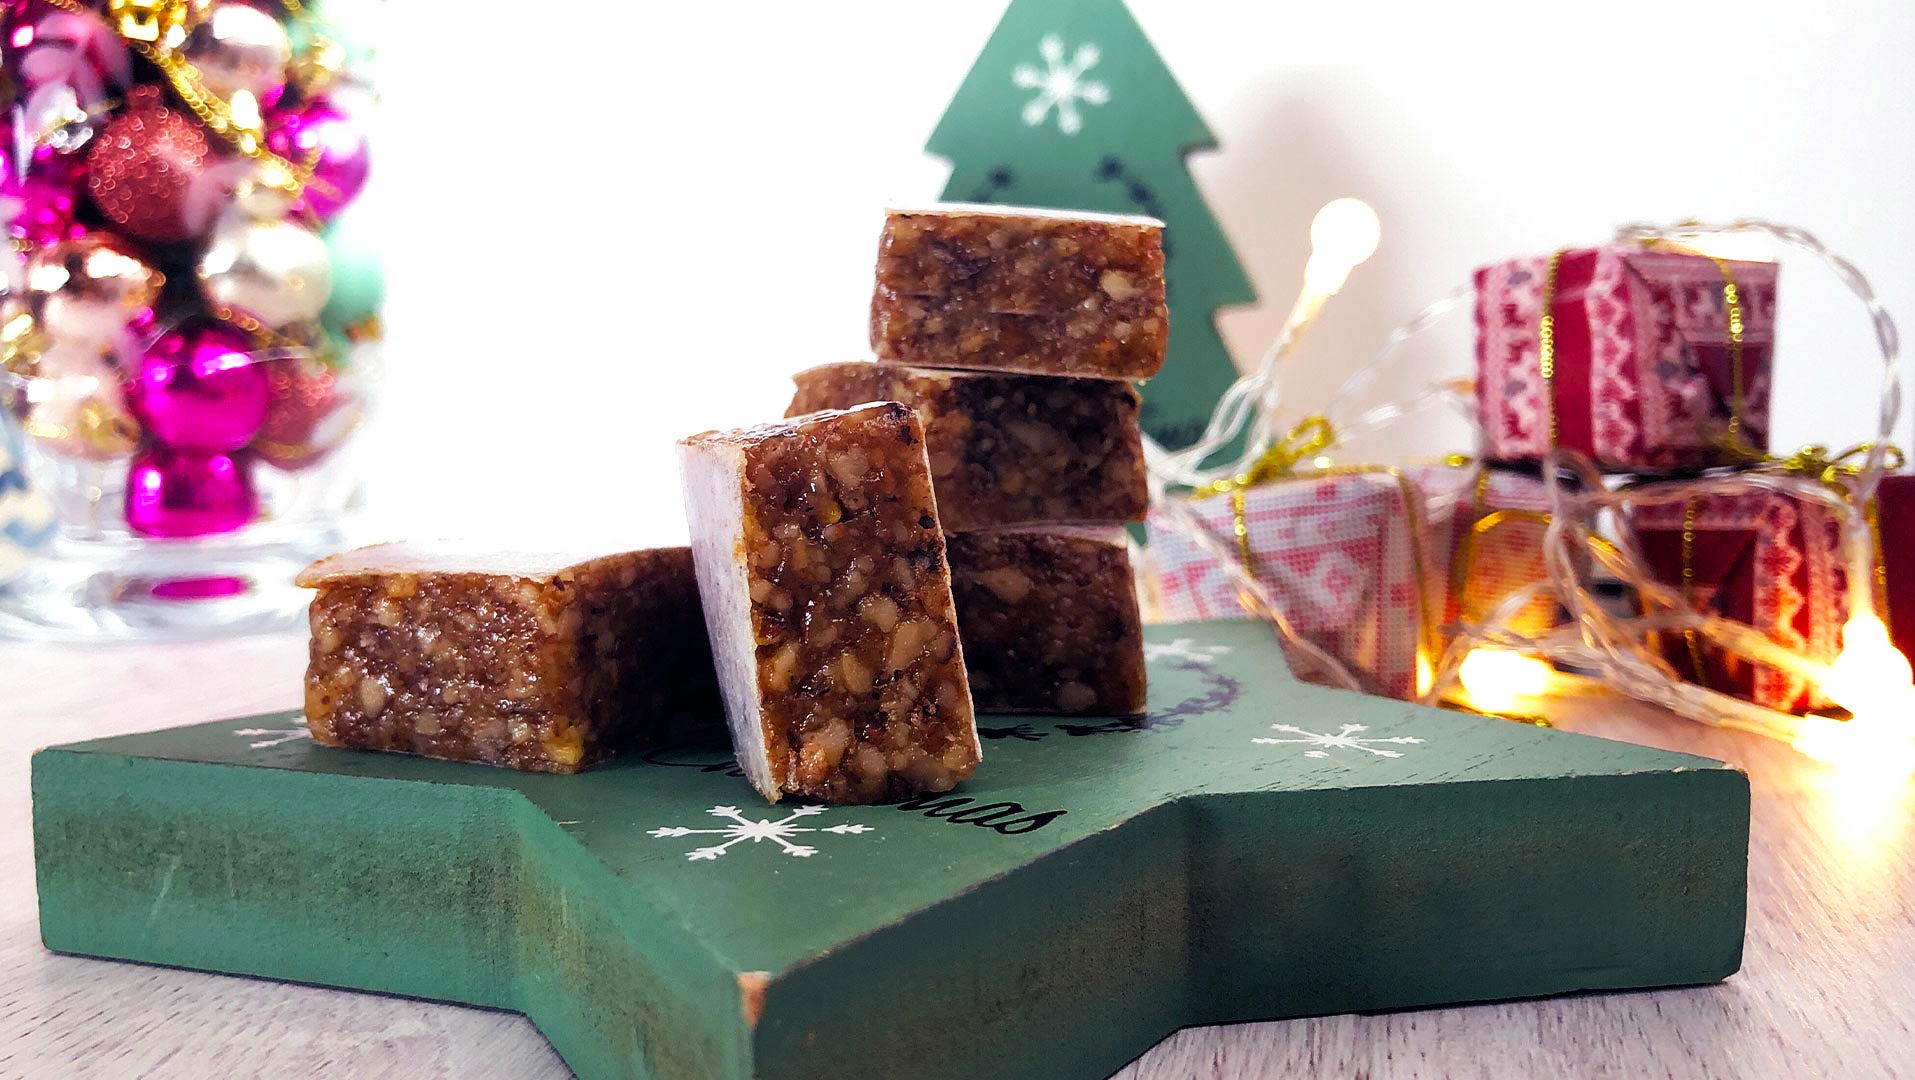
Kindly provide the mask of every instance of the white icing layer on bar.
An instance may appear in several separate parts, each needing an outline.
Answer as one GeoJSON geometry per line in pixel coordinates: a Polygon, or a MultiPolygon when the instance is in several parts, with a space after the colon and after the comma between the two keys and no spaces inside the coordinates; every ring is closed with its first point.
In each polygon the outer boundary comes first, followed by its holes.
{"type": "Polygon", "coordinates": [[[774,803],[781,799],[782,789],[773,776],[764,725],[746,557],[742,550],[744,527],[743,448],[716,441],[703,441],[690,445],[680,444],[677,451],[684,480],[683,488],[698,586],[736,761],[754,788],[774,803]]]}

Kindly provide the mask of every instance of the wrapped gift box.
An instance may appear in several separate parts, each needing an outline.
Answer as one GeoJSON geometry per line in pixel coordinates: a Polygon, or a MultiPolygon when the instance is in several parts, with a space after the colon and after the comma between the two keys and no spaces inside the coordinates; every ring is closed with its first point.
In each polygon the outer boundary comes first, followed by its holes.
{"type": "MultiPolygon", "coordinates": [[[[1749,492],[1635,509],[1629,516],[1650,569],[1664,583],[1687,592],[1697,608],[1745,622],[1812,659],[1832,662],[1840,648],[1840,630],[1848,615],[1840,517],[1825,506],[1770,492],[1749,492]]],[[[1806,680],[1723,651],[1696,635],[1667,634],[1662,643],[1665,656],[1683,677],[1771,708],[1798,712],[1828,704],[1806,680]]]]}
{"type": "Polygon", "coordinates": [[[1625,246],[1606,246],[1510,260],[1479,269],[1476,281],[1477,393],[1486,457],[1502,461],[1536,461],[1556,445],[1581,451],[1610,471],[1697,467],[1734,461],[1723,445],[1733,423],[1743,445],[1766,450],[1777,270],[1773,263],[1730,262],[1684,253],[1625,246]],[[1552,316],[1553,364],[1544,371],[1541,331],[1545,307],[1552,316]],[[1737,348],[1727,295],[1727,283],[1734,282],[1741,341],[1737,348]]]}
{"type": "MultiPolygon", "coordinates": [[[[1298,633],[1342,662],[1374,692],[1405,699],[1416,698],[1427,671],[1435,605],[1440,603],[1441,575],[1432,562],[1419,498],[1413,486],[1392,471],[1302,475],[1256,486],[1243,493],[1244,518],[1254,571],[1298,633]]],[[[1169,621],[1259,617],[1243,605],[1235,576],[1158,510],[1153,510],[1147,524],[1160,614],[1169,621]]],[[[1234,496],[1222,494],[1192,500],[1190,508],[1226,550],[1236,551],[1234,496]]],[[[1306,658],[1291,656],[1301,677],[1317,678],[1306,658]]]]}
{"type": "MultiPolygon", "coordinates": [[[[1434,512],[1429,529],[1434,569],[1445,580],[1439,620],[1446,629],[1463,620],[1482,622],[1511,593],[1548,577],[1543,541],[1549,524],[1547,491],[1541,479],[1530,474],[1478,464],[1465,467],[1425,466],[1404,470],[1417,484],[1427,506],[1447,508],[1434,512]]],[[[1518,633],[1534,637],[1560,624],[1564,613],[1552,595],[1542,595],[1529,602],[1504,626],[1518,633]]]]}
{"type": "Polygon", "coordinates": [[[1889,627],[1892,643],[1906,656],[1915,658],[1915,475],[1891,475],[1883,478],[1876,491],[1874,507],[1875,552],[1880,568],[1876,592],[1877,612],[1889,627]]]}

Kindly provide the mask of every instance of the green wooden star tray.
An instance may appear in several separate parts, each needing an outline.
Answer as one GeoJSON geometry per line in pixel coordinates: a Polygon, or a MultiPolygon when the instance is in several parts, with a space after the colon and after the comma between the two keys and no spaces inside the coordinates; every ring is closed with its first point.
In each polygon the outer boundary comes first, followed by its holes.
{"type": "Polygon", "coordinates": [[[78,744],[39,752],[32,778],[41,929],[48,948],[60,951],[468,1003],[526,1013],[582,1078],[1103,1077],[1182,1025],[1719,981],[1738,969],[1744,927],[1749,800],[1745,776],[1715,761],[1302,685],[1291,678],[1266,628],[1246,621],[1152,628],[1150,716],[1128,721],[984,717],[985,764],[959,791],[884,807],[767,806],[738,776],[722,743],[676,745],[568,778],[313,746],[294,712],[78,744]]]}

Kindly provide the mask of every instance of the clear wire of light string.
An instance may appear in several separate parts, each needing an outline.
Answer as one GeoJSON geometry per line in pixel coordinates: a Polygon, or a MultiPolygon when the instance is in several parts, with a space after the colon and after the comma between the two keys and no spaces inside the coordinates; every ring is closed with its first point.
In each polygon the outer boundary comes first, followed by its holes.
{"type": "MultiPolygon", "coordinates": [[[[1874,543],[1864,511],[1881,480],[1900,410],[1899,338],[1895,324],[1860,271],[1804,229],[1750,217],[1720,224],[1627,225],[1617,231],[1618,242],[1689,241],[1727,234],[1759,234],[1816,257],[1862,302],[1870,318],[1883,367],[1876,435],[1846,498],[1815,479],[1763,470],[1718,473],[1611,489],[1593,463],[1577,452],[1557,448],[1544,459],[1542,472],[1551,511],[1543,548],[1549,577],[1504,597],[1482,620],[1461,623],[1435,670],[1425,701],[1439,700],[1454,686],[1461,663],[1474,649],[1501,649],[1539,656],[1590,677],[1552,675],[1551,687],[1567,692],[1598,684],[1705,724],[1752,731],[1804,747],[1828,736],[1832,722],[1782,713],[1680,679],[1655,647],[1655,634],[1694,632],[1730,652],[1829,686],[1840,668],[1802,656],[1745,623],[1692,609],[1680,594],[1649,573],[1622,509],[1766,490],[1820,504],[1841,520],[1851,618],[1873,618],[1874,543]],[[1542,635],[1525,635],[1510,628],[1525,606],[1542,594],[1557,599],[1571,619],[1542,635]],[[1617,614],[1602,602],[1592,583],[1597,571],[1614,578],[1638,598],[1637,614],[1617,614]]],[[[1164,521],[1186,533],[1232,574],[1298,653],[1335,683],[1356,690],[1362,683],[1348,668],[1305,639],[1282,617],[1281,606],[1238,559],[1233,538],[1215,535],[1169,488],[1201,485],[1242,473],[1280,435],[1278,373],[1281,363],[1327,298],[1304,297],[1268,352],[1222,398],[1199,442],[1173,453],[1147,442],[1153,501],[1164,521]],[[1218,466],[1203,465],[1248,427],[1252,433],[1241,456],[1218,466]]],[[[1412,397],[1349,415],[1348,403],[1391,371],[1390,362],[1406,343],[1472,299],[1472,289],[1464,285],[1422,310],[1392,333],[1369,364],[1351,375],[1322,411],[1331,421],[1339,443],[1394,424],[1435,404],[1455,407],[1479,430],[1472,397],[1459,381],[1434,384],[1412,397]]],[[[1435,500],[1425,511],[1438,518],[1450,508],[1435,500]]]]}

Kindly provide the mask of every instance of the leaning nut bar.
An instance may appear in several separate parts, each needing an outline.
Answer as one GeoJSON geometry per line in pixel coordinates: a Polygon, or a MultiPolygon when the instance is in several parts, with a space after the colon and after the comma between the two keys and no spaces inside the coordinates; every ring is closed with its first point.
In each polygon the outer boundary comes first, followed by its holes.
{"type": "Polygon", "coordinates": [[[921,426],[912,410],[899,403],[878,403],[729,432],[708,432],[681,441],[679,450],[698,576],[735,753],[749,780],[772,802],[790,793],[856,804],[950,788],[972,772],[980,756],[921,426]]]}
{"type": "Polygon", "coordinates": [[[720,706],[688,548],[646,550],[580,560],[542,555],[468,554],[390,543],[329,557],[302,571],[298,584],[314,588],[305,712],[314,741],[331,746],[406,752],[542,772],[570,773],[607,756],[621,745],[658,738],[716,721],[720,706]]]}
{"type": "Polygon", "coordinates": [[[1129,379],[1147,379],[1162,367],[1168,338],[1161,222],[1147,218],[955,204],[927,209],[890,211],[881,237],[871,317],[871,343],[879,359],[925,366],[1021,371],[1027,373],[1129,379]]]}
{"type": "Polygon", "coordinates": [[[881,400],[902,402],[914,408],[922,421],[940,520],[947,531],[1044,521],[1141,521],[1147,508],[1147,481],[1138,424],[1139,396],[1128,384],[1116,380],[1049,378],[998,373],[946,371],[856,362],[824,365],[796,374],[797,392],[788,411],[793,415],[881,400]]]}
{"type": "Polygon", "coordinates": [[[1046,530],[988,530],[949,536],[948,549],[965,658],[977,707],[988,712],[1031,712],[1125,716],[1145,711],[1146,681],[1140,613],[1123,529],[1113,526],[1054,527],[1046,530]]]}

